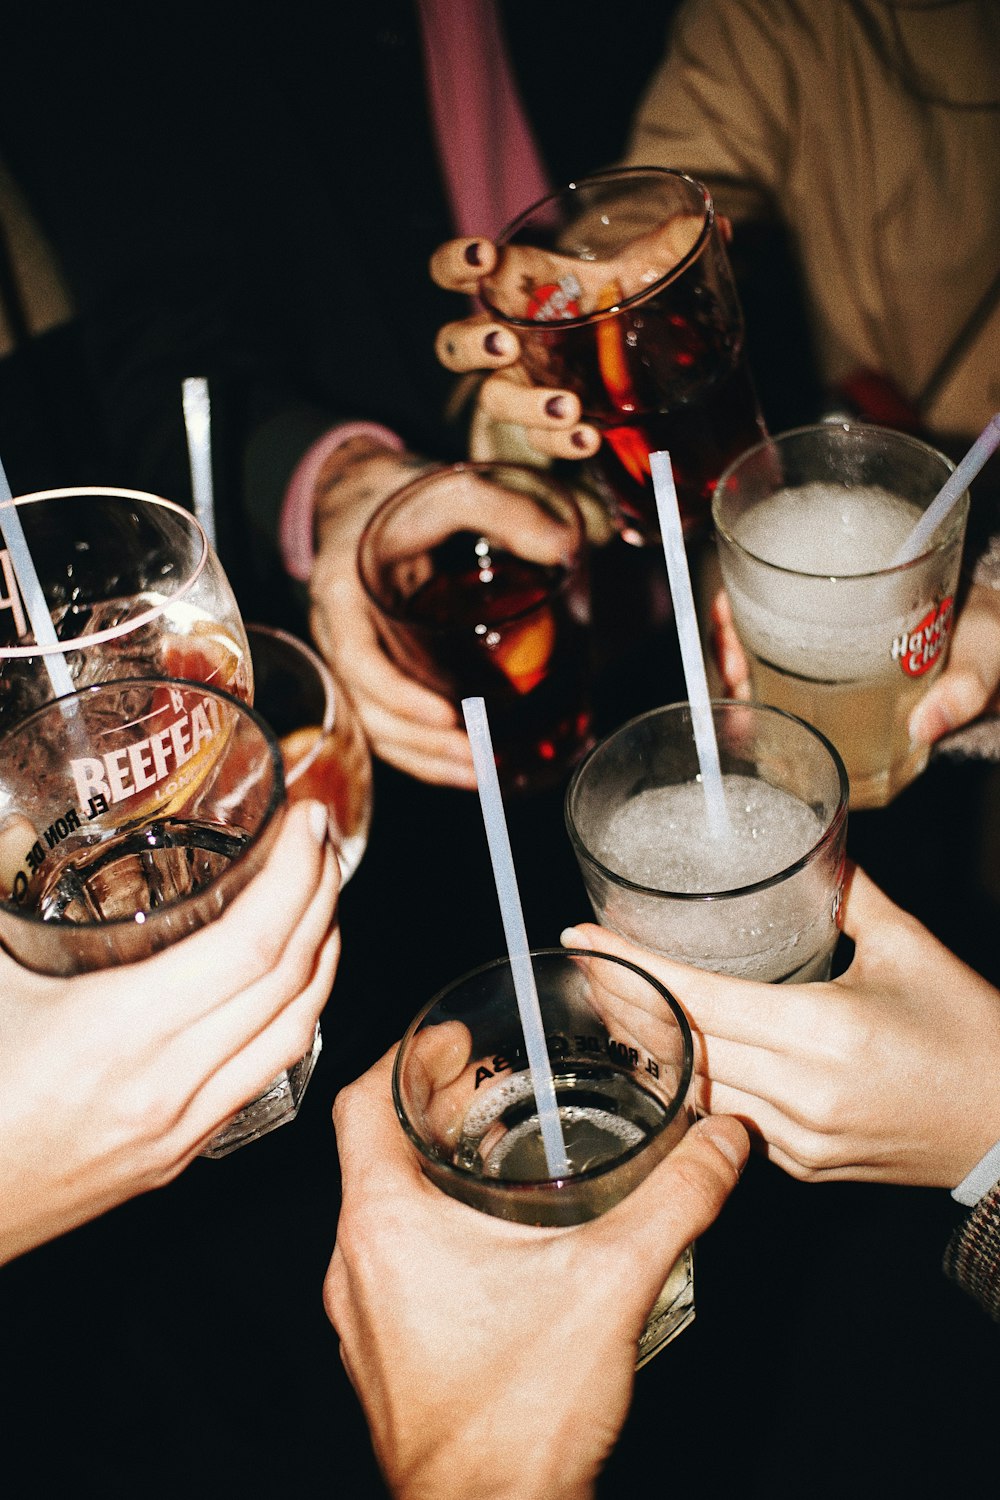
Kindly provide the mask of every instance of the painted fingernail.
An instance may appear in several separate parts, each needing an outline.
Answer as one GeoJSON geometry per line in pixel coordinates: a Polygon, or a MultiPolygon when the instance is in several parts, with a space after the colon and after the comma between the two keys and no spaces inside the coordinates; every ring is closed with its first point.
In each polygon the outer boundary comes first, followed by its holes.
{"type": "Polygon", "coordinates": [[[481,263],[481,246],[479,242],[473,242],[466,246],[464,253],[465,259],[470,266],[478,267],[481,263]]]}
{"type": "Polygon", "coordinates": [[[561,419],[565,417],[567,410],[567,403],[565,398],[559,394],[548,399],[545,403],[544,409],[546,414],[553,419],[561,419]]]}
{"type": "Polygon", "coordinates": [[[492,330],[484,337],[484,347],[486,351],[490,356],[497,357],[503,353],[503,341],[501,333],[496,330],[492,330]]]}
{"type": "Polygon", "coordinates": [[[590,440],[583,431],[577,430],[571,434],[571,442],[577,449],[586,450],[590,448],[590,440]]]}

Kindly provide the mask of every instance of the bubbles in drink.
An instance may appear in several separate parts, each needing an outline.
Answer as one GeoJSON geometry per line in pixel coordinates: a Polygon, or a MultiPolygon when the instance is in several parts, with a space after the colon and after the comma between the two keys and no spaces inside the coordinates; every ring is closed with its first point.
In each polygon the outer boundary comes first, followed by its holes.
{"type": "MultiPolygon", "coordinates": [[[[571,1174],[578,1174],[612,1160],[644,1139],[645,1132],[631,1121],[599,1108],[568,1105],[558,1111],[571,1174]]],[[[542,1134],[538,1117],[533,1116],[507,1131],[488,1155],[483,1165],[484,1176],[513,1181],[537,1181],[548,1177],[542,1134]]]]}
{"type": "Polygon", "coordinates": [[[852,576],[884,569],[921,516],[920,507],[878,486],[853,486],[816,482],[778,491],[743,514],[734,532],[741,545],[760,559],[777,566],[820,575],[852,576]]]}
{"type": "MultiPolygon", "coordinates": [[[[574,1175],[614,1161],[660,1130],[665,1118],[664,1103],[637,1083],[631,1075],[611,1067],[577,1066],[554,1077],[557,1105],[570,1167],[574,1175]]],[[[455,1155],[455,1163],[481,1176],[511,1181],[545,1181],[549,1176],[530,1072],[518,1071],[500,1079],[482,1098],[473,1102],[465,1117],[455,1155]]]]}
{"type": "Polygon", "coordinates": [[[700,781],[647,788],[611,812],[599,838],[595,840],[594,853],[606,866],[634,883],[665,891],[699,893],[734,890],[774,876],[808,853],[822,835],[824,825],[813,809],[792,794],[756,778],[727,773],[723,778],[723,789],[731,826],[730,832],[716,838],[707,838],[704,788],[700,781]]]}

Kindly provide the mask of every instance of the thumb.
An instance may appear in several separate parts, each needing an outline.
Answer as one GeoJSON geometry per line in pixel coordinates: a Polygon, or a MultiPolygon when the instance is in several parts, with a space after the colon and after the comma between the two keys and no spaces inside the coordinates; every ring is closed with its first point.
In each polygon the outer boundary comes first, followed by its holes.
{"type": "Polygon", "coordinates": [[[629,1261],[633,1291],[647,1313],[660,1291],[668,1272],[683,1250],[714,1222],[739,1179],[749,1153],[749,1140],[746,1130],[736,1118],[719,1115],[699,1120],[664,1161],[627,1197],[590,1226],[596,1238],[603,1238],[629,1261]]]}
{"type": "Polygon", "coordinates": [[[985,707],[990,695],[990,686],[973,666],[950,665],[911,713],[908,729],[912,739],[924,744],[932,744],[949,732],[968,723],[979,715],[985,707]]]}

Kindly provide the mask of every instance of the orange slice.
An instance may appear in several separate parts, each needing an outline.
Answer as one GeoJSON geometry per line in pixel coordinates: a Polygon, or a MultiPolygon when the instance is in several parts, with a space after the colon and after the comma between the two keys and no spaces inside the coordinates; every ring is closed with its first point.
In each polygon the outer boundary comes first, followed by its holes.
{"type": "Polygon", "coordinates": [[[505,632],[495,652],[495,658],[517,692],[523,694],[530,692],[544,678],[555,642],[555,624],[551,612],[547,610],[530,620],[505,632]]]}

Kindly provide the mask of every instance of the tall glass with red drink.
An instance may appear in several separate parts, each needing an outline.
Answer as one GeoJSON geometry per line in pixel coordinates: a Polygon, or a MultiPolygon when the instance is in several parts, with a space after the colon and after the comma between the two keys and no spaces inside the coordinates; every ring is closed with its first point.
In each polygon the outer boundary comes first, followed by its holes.
{"type": "Polygon", "coordinates": [[[490,313],[518,333],[525,369],[535,383],[567,389],[579,395],[583,419],[600,428],[604,440],[595,464],[595,477],[625,540],[638,544],[658,537],[648,458],[650,451],[669,449],[686,533],[707,528],[714,485],[724,466],[765,433],[746,356],[742,312],[709,192],[684,172],[653,167],[608,171],[578,181],[534,205],[504,229],[497,241],[501,254],[495,271],[481,283],[481,294],[490,313]]]}

